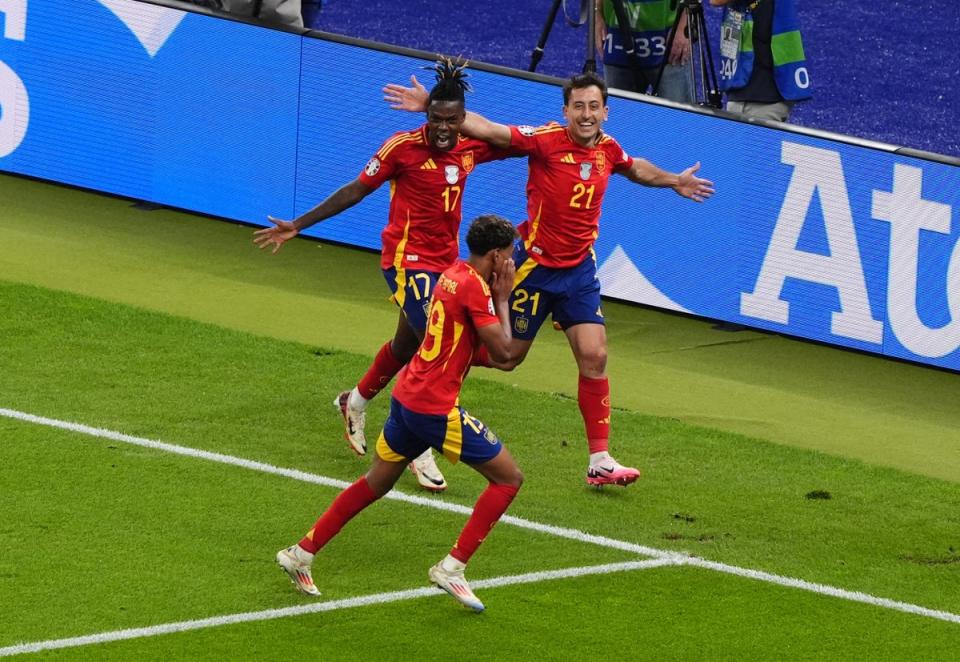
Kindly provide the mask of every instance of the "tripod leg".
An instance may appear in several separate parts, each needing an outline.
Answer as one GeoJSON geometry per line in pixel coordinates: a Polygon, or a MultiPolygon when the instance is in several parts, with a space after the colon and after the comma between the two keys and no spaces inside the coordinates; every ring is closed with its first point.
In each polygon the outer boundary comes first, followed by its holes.
{"type": "Polygon", "coordinates": [[[581,10],[586,11],[587,21],[587,30],[585,59],[582,72],[585,73],[596,73],[596,57],[597,53],[596,38],[596,17],[595,4],[594,0],[582,0],[581,5],[581,10]]]}
{"type": "Polygon", "coordinates": [[[704,13],[702,4],[698,3],[689,8],[689,27],[692,39],[695,33],[697,40],[697,51],[698,61],[693,69],[699,73],[699,86],[695,80],[695,87],[699,87],[699,103],[717,108],[722,108],[720,95],[704,13]]]}
{"type": "Polygon", "coordinates": [[[706,103],[711,106],[718,109],[722,108],[721,96],[709,38],[707,33],[705,17],[701,5],[699,13],[700,30],[705,47],[704,51],[706,56],[703,66],[705,73],[704,79],[709,86],[705,99],[706,103]]]}
{"type": "Polygon", "coordinates": [[[548,17],[544,25],[538,42],[531,56],[531,61],[528,70],[533,73],[543,56],[546,43],[560,7],[562,0],[554,0],[553,4],[548,14],[548,17]]]}

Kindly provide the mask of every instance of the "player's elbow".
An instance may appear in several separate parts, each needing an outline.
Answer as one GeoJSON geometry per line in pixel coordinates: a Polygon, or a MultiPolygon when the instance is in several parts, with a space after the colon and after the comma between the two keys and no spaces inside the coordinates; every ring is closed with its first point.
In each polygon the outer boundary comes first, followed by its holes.
{"type": "Polygon", "coordinates": [[[496,368],[503,371],[511,371],[520,363],[508,342],[503,345],[495,348],[488,348],[493,365],[496,368]]]}

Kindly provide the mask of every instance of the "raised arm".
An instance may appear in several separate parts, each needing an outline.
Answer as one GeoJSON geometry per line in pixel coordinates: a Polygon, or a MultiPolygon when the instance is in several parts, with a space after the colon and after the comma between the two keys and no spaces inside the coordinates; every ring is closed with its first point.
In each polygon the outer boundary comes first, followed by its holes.
{"type": "Polygon", "coordinates": [[[509,298],[512,290],[515,271],[514,260],[505,258],[500,264],[494,274],[491,290],[495,311],[501,324],[488,324],[477,329],[480,340],[486,348],[490,358],[491,367],[501,367],[497,364],[508,364],[513,357],[511,352],[512,334],[509,311],[509,298]]]}
{"type": "Polygon", "coordinates": [[[268,220],[274,223],[273,227],[264,228],[254,232],[254,242],[259,248],[263,249],[272,244],[272,253],[276,253],[285,242],[295,237],[301,231],[319,222],[336,215],[354,205],[373,191],[358,178],[341,187],[315,207],[292,221],[283,220],[268,216],[268,220]]]}
{"type": "MultiPolygon", "coordinates": [[[[410,75],[411,86],[407,87],[402,85],[390,83],[383,87],[384,100],[389,103],[391,108],[411,112],[426,112],[429,94],[425,87],[418,81],[415,75],[410,75]]],[[[460,129],[463,134],[470,137],[485,141],[499,148],[506,148],[510,146],[511,136],[509,126],[493,122],[475,112],[467,111],[465,120],[460,129]]]]}
{"type": "Polygon", "coordinates": [[[498,148],[508,148],[511,143],[511,132],[509,126],[491,121],[483,116],[468,110],[465,121],[461,126],[461,131],[467,136],[485,141],[498,148]]]}
{"type": "Polygon", "coordinates": [[[700,161],[678,174],[668,172],[661,169],[645,159],[634,158],[633,163],[629,169],[620,172],[632,181],[646,186],[671,188],[679,195],[697,202],[702,202],[714,193],[713,182],[698,177],[694,174],[700,169],[700,161]]]}

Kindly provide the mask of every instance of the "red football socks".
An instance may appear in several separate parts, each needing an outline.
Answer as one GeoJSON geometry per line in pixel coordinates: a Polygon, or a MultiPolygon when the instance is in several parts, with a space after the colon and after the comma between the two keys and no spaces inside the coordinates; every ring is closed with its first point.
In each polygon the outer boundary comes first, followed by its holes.
{"type": "Polygon", "coordinates": [[[498,484],[490,483],[478,499],[474,507],[473,512],[450,553],[452,557],[463,563],[467,563],[470,558],[496,523],[504,513],[518,492],[519,488],[504,484],[498,484]]]}
{"type": "Polygon", "coordinates": [[[580,375],[578,385],[578,403],[584,421],[590,454],[608,450],[610,430],[610,410],[609,383],[607,378],[593,379],[580,375]]]}
{"type": "Polygon", "coordinates": [[[364,475],[338,495],[330,506],[317,521],[314,526],[299,543],[300,547],[309,552],[314,554],[339,532],[353,517],[378,498],[370,488],[364,475]]]}
{"type": "Polygon", "coordinates": [[[387,341],[380,349],[373,362],[359,382],[357,386],[360,395],[366,400],[370,400],[389,383],[392,378],[401,370],[404,364],[397,360],[392,351],[391,342],[387,341]]]}

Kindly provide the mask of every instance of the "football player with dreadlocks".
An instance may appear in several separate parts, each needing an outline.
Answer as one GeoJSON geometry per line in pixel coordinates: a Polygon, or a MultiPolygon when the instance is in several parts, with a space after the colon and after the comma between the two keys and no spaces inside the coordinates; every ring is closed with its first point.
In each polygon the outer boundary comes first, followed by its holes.
{"type": "MultiPolygon", "coordinates": [[[[415,130],[397,132],[382,144],[357,178],[338,189],[318,205],[292,221],[268,217],[274,226],[255,231],[253,240],[261,249],[273,245],[273,253],[302,230],[351,208],[389,179],[392,191],[388,221],[382,233],[381,269],[400,312],[394,337],[380,348],[373,362],[354,388],[339,394],[334,402],[343,417],[347,442],[357,455],[366,455],[365,410],[368,401],[377,395],[415,354],[424,336],[430,298],[439,275],[456,261],[459,255],[459,233],[463,193],[467,177],[477,164],[507,157],[512,152],[460,135],[460,127],[465,118],[465,92],[469,90],[464,62],[441,59],[432,68],[437,78],[426,102],[426,123],[415,130]]],[[[447,483],[436,465],[430,448],[409,464],[422,487],[431,491],[445,491],[447,483]]]]}

